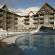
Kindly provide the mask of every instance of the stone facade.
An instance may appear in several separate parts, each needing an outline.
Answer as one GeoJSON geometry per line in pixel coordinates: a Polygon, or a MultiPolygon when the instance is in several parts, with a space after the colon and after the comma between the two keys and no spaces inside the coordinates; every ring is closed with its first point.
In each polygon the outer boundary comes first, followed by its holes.
{"type": "Polygon", "coordinates": [[[4,5],[0,8],[0,28],[2,28],[4,30],[11,31],[15,31],[15,26],[17,23],[16,24],[17,21],[17,17],[16,19],[17,15],[13,12],[10,12],[7,7],[8,6],[4,5]]]}

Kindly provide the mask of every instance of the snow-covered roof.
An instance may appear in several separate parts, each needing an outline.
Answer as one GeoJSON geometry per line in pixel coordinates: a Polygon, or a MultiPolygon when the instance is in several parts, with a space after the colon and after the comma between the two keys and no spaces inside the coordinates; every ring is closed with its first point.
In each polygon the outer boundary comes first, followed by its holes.
{"type": "Polygon", "coordinates": [[[28,13],[16,13],[17,15],[24,16],[28,16],[28,13]]]}
{"type": "Polygon", "coordinates": [[[31,11],[35,14],[38,12],[36,11],[31,11]]]}
{"type": "Polygon", "coordinates": [[[4,3],[4,5],[0,5],[0,9],[5,5],[4,3]]]}
{"type": "Polygon", "coordinates": [[[29,14],[32,12],[34,16],[37,12],[38,11],[36,11],[30,11],[29,14]]]}
{"type": "MultiPolygon", "coordinates": [[[[30,12],[19,13],[19,12],[15,14],[22,16],[28,16],[31,11],[30,12]]],[[[34,14],[32,15],[34,15],[38,12],[36,11],[32,11],[34,14]]]]}

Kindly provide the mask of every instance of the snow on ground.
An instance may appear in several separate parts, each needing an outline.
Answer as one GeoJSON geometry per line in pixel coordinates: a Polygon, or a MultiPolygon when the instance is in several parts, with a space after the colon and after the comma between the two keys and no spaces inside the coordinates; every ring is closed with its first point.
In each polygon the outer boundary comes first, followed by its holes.
{"type": "Polygon", "coordinates": [[[2,29],[0,29],[0,40],[7,37],[7,31],[2,29]]]}
{"type": "Polygon", "coordinates": [[[9,44],[15,43],[15,40],[20,37],[24,35],[18,35],[20,36],[15,36],[6,38],[1,41],[2,42],[7,42],[5,43],[9,44]]]}
{"type": "Polygon", "coordinates": [[[16,36],[24,34],[29,34],[29,32],[8,32],[8,36],[16,36]]]}

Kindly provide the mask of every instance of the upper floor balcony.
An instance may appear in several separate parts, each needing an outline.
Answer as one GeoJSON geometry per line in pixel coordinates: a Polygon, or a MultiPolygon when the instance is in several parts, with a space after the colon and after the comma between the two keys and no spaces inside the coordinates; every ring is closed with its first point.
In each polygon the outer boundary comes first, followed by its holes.
{"type": "Polygon", "coordinates": [[[44,18],[44,16],[39,16],[39,18],[44,18]]]}
{"type": "Polygon", "coordinates": [[[9,17],[14,17],[14,15],[8,14],[6,15],[9,17]]]}
{"type": "Polygon", "coordinates": [[[3,26],[3,22],[0,22],[0,26],[3,26]]]}
{"type": "Polygon", "coordinates": [[[38,17],[34,17],[33,20],[38,20],[38,17]]]}
{"type": "Polygon", "coordinates": [[[51,15],[48,17],[52,18],[55,16],[51,15]]]}
{"type": "Polygon", "coordinates": [[[15,18],[15,20],[18,20],[18,18],[15,18]]]}
{"type": "Polygon", "coordinates": [[[38,24],[38,22],[34,22],[33,24],[38,24]]]}
{"type": "Polygon", "coordinates": [[[41,14],[40,13],[39,18],[44,18],[44,16],[45,15],[41,14]]]}
{"type": "Polygon", "coordinates": [[[25,18],[24,21],[29,21],[29,18],[25,18]]]}
{"type": "Polygon", "coordinates": [[[49,20],[49,22],[54,22],[54,19],[50,19],[52,20],[49,20]]]}
{"type": "Polygon", "coordinates": [[[50,14],[49,17],[52,18],[54,17],[54,14],[50,14]]]}
{"type": "Polygon", "coordinates": [[[0,10],[0,14],[3,14],[3,10],[1,8],[0,10]]]}
{"type": "Polygon", "coordinates": [[[0,20],[3,20],[3,17],[0,17],[0,20]]]}
{"type": "Polygon", "coordinates": [[[0,12],[1,15],[3,15],[3,12],[0,12]]]}
{"type": "Polygon", "coordinates": [[[29,25],[29,22],[27,21],[23,23],[26,25],[29,25]]]}
{"type": "Polygon", "coordinates": [[[44,22],[44,20],[39,20],[39,22],[44,22]]]}
{"type": "Polygon", "coordinates": [[[16,22],[15,20],[15,24],[18,24],[17,20],[16,22]]]}

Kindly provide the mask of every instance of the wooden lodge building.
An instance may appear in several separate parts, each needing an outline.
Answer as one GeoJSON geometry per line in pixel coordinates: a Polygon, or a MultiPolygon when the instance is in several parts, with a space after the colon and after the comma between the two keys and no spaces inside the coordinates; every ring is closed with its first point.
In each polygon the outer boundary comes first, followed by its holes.
{"type": "Polygon", "coordinates": [[[55,29],[55,9],[52,7],[47,3],[45,3],[40,9],[40,10],[36,12],[36,13],[35,15],[32,11],[27,15],[20,16],[20,15],[13,13],[15,12],[10,12],[7,7],[6,5],[0,6],[0,28],[1,28],[8,31],[14,31],[23,32],[27,32],[37,29],[39,27],[43,26],[50,27],[54,29],[55,29]]]}
{"type": "MultiPolygon", "coordinates": [[[[33,14],[33,12],[31,12],[26,16],[24,16],[23,20],[21,22],[23,26],[24,27],[25,25],[27,31],[31,31],[37,29],[38,27],[45,26],[50,28],[50,27],[54,29],[55,29],[55,9],[52,7],[47,3],[45,3],[40,9],[40,10],[35,13],[37,14],[33,14]],[[31,13],[32,13],[32,14],[31,15],[31,13]]],[[[18,20],[22,19],[22,17],[17,19],[20,19],[18,20]]],[[[19,24],[19,21],[18,22],[19,24]]],[[[18,26],[19,26],[19,25],[18,24],[18,26]]],[[[21,29],[22,29],[22,28],[21,27],[21,29]]],[[[24,29],[25,29],[25,28],[24,28],[24,29]]]]}
{"type": "Polygon", "coordinates": [[[17,26],[17,20],[18,20],[17,16],[14,12],[10,12],[7,7],[6,5],[0,5],[0,28],[3,28],[1,29],[9,31],[13,31],[18,28],[17,27],[16,24],[17,26]]]}

